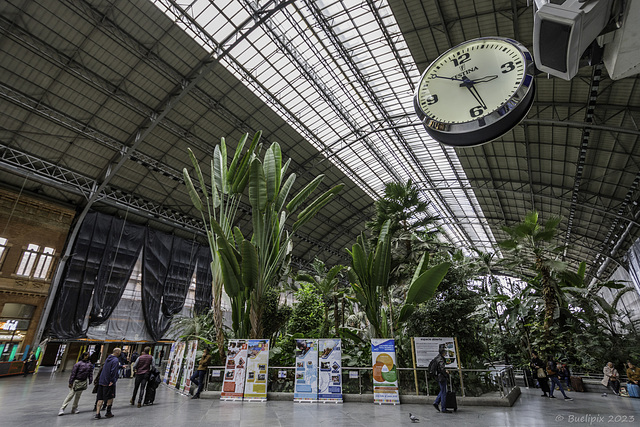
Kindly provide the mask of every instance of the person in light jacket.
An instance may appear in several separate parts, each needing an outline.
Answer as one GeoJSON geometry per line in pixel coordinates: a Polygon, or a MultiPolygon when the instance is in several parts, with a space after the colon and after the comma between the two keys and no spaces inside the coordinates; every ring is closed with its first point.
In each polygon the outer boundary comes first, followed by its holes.
{"type": "Polygon", "coordinates": [[[601,383],[606,387],[610,387],[614,393],[614,394],[619,395],[620,385],[619,375],[612,362],[608,362],[606,366],[603,369],[604,377],[601,383]]]}
{"type": "Polygon", "coordinates": [[[73,414],[79,413],[78,409],[78,404],[82,393],[88,386],[92,382],[94,365],[89,361],[89,352],[84,352],[80,360],[73,366],[68,385],[70,390],[63,402],[58,414],[60,416],[64,415],[64,412],[68,404],[73,400],[71,412],[73,414]]]}

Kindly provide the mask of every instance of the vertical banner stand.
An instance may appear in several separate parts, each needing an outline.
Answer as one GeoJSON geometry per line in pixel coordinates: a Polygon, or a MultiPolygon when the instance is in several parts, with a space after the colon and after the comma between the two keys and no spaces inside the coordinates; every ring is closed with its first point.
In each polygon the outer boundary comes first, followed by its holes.
{"type": "Polygon", "coordinates": [[[458,370],[460,378],[460,382],[462,394],[462,397],[465,397],[465,392],[462,369],[462,365],[458,345],[457,337],[454,337],[455,350],[456,352],[457,358],[458,370]]]}
{"type": "Polygon", "coordinates": [[[247,357],[247,340],[229,340],[227,350],[227,356],[225,366],[221,396],[220,401],[242,401],[243,397],[245,381],[247,357]]]}
{"type": "Polygon", "coordinates": [[[415,349],[414,336],[409,339],[411,340],[412,354],[413,371],[414,375],[415,387],[416,391],[416,395],[419,396],[419,390],[417,374],[416,366],[415,349]]]}
{"type": "Polygon", "coordinates": [[[267,402],[267,381],[270,339],[249,339],[248,346],[246,376],[244,391],[244,401],[251,402],[267,402]]]}
{"type": "Polygon", "coordinates": [[[373,365],[373,371],[372,375],[373,379],[374,403],[379,404],[391,404],[393,405],[400,404],[399,396],[395,344],[395,339],[380,339],[372,338],[371,342],[373,365]]]}
{"type": "Polygon", "coordinates": [[[318,403],[343,403],[342,390],[342,378],[341,339],[337,338],[335,339],[320,339],[318,343],[319,364],[318,385],[318,403]]]}
{"type": "Polygon", "coordinates": [[[294,403],[316,403],[318,399],[318,339],[296,339],[296,349],[295,353],[296,357],[295,379],[294,388],[294,403]]]}

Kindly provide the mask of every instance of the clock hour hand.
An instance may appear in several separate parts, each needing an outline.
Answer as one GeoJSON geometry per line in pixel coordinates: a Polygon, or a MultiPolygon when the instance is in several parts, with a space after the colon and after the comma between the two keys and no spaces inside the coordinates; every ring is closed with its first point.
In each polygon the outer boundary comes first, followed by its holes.
{"type": "Polygon", "coordinates": [[[487,109],[487,107],[482,98],[475,87],[474,82],[467,78],[468,77],[463,77],[464,82],[459,86],[465,86],[478,102],[482,108],[487,109]]]}
{"type": "Polygon", "coordinates": [[[472,83],[479,83],[491,81],[498,78],[498,76],[496,75],[492,75],[490,76],[486,76],[478,78],[474,78],[472,81],[472,83]]]}

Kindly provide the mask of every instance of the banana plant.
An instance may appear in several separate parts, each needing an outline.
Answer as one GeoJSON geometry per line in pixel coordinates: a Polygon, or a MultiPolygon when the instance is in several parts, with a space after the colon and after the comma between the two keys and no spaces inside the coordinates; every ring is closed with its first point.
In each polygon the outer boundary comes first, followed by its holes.
{"type": "Polygon", "coordinates": [[[349,279],[357,300],[364,312],[370,324],[372,337],[383,338],[392,338],[415,309],[417,305],[426,301],[434,296],[437,288],[446,274],[451,265],[447,262],[441,263],[427,270],[428,258],[424,253],[411,280],[405,300],[397,314],[394,312],[390,294],[389,281],[391,258],[391,235],[389,231],[391,221],[387,219],[381,228],[375,249],[370,247],[363,235],[359,236],[349,253],[352,259],[352,265],[348,272],[349,279]]]}
{"type": "Polygon", "coordinates": [[[233,318],[244,323],[243,334],[248,334],[250,338],[263,338],[262,316],[266,292],[272,287],[276,286],[288,270],[293,243],[292,236],[340,192],[344,184],[337,185],[319,196],[305,207],[305,203],[324,179],[324,175],[318,176],[291,198],[290,194],[296,179],[296,174],[286,175],[290,160],[283,164],[280,145],[274,142],[265,152],[263,160],[254,157],[250,163],[248,184],[253,228],[251,238],[246,238],[238,228],[234,226],[233,233],[226,234],[221,226],[212,221],[217,239],[217,246],[225,288],[229,295],[242,295],[245,305],[232,305],[233,318]],[[289,232],[285,226],[294,213],[298,213],[289,232]]]}
{"type": "MultiPolygon", "coordinates": [[[[210,268],[212,273],[213,317],[217,333],[216,340],[221,357],[224,357],[224,339],[223,318],[221,306],[223,286],[233,305],[241,306],[242,295],[234,294],[223,282],[222,265],[216,236],[221,235],[231,237],[232,229],[241,198],[249,181],[251,161],[255,158],[255,154],[262,132],[257,132],[244,154],[242,154],[248,138],[248,133],[240,139],[231,162],[228,166],[227,148],[224,137],[214,149],[213,157],[210,162],[210,182],[206,182],[198,160],[192,150],[188,149],[189,154],[197,180],[198,186],[197,190],[187,169],[183,168],[183,175],[191,199],[194,206],[201,214],[207,234],[212,260],[210,268]]],[[[236,336],[241,335],[241,326],[239,318],[234,317],[232,329],[236,336]]]]}

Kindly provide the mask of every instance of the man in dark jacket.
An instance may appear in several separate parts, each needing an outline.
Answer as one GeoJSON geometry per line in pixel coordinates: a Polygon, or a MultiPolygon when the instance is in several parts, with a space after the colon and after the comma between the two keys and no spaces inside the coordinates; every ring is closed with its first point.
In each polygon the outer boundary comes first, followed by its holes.
{"type": "Polygon", "coordinates": [[[96,414],[94,418],[99,419],[101,418],[100,413],[103,401],[106,401],[107,405],[105,417],[109,418],[113,417],[112,410],[113,399],[116,397],[116,383],[119,377],[118,373],[120,365],[119,358],[121,352],[121,348],[115,348],[112,354],[108,356],[105,362],[99,378],[97,396],[98,401],[96,405],[96,414]]]}
{"type": "Polygon", "coordinates": [[[438,395],[433,405],[438,412],[447,413],[451,413],[451,411],[447,410],[446,403],[447,385],[449,374],[445,367],[446,365],[444,355],[446,351],[444,345],[441,344],[439,347],[439,353],[432,362],[436,364],[436,368],[437,378],[440,390],[438,395]],[[441,409],[440,411],[439,404],[441,404],[441,409]]]}
{"type": "Polygon", "coordinates": [[[209,353],[209,349],[205,348],[199,362],[198,368],[193,374],[190,379],[192,383],[196,384],[198,387],[197,391],[191,399],[196,399],[200,398],[200,394],[204,386],[205,378],[207,370],[211,360],[211,356],[209,353]]]}
{"type": "Polygon", "coordinates": [[[138,357],[132,365],[132,369],[135,374],[135,383],[133,395],[130,401],[131,406],[135,404],[135,399],[140,387],[140,393],[137,406],[139,408],[141,407],[150,371],[154,368],[153,357],[150,355],[151,347],[145,347],[142,355],[138,357]]]}
{"type": "Polygon", "coordinates": [[[72,399],[73,399],[71,414],[78,414],[78,404],[82,393],[88,386],[92,382],[94,365],[89,361],[89,352],[84,352],[82,355],[81,360],[74,365],[69,379],[69,393],[63,402],[58,414],[60,416],[64,415],[65,409],[72,399]]]}

